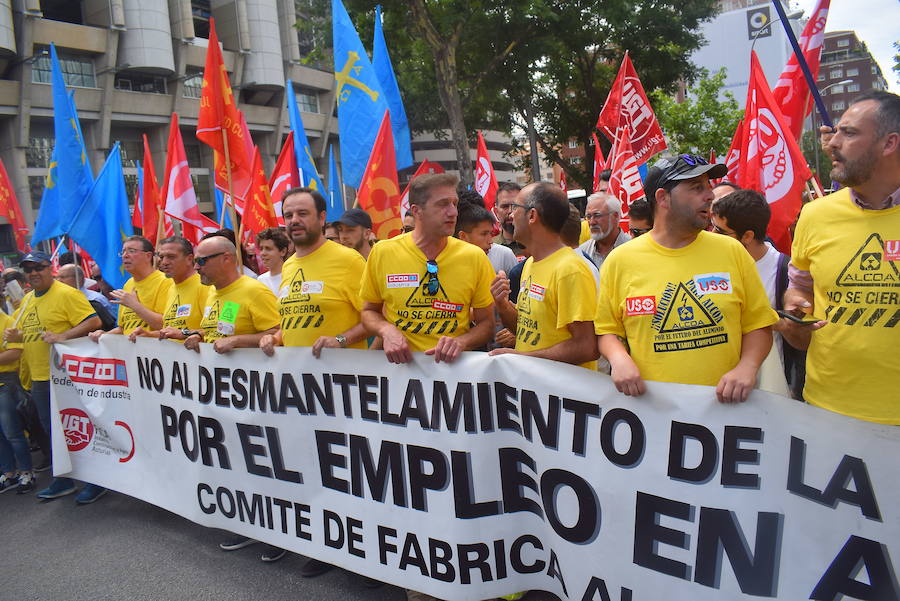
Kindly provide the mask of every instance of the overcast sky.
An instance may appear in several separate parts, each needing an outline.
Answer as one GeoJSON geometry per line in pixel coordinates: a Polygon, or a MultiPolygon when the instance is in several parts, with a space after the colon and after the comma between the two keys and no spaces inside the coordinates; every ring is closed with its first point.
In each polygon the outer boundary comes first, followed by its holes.
{"type": "MultiPolygon", "coordinates": [[[[826,28],[826,32],[842,30],[853,30],[861,40],[865,42],[881,68],[884,76],[888,82],[890,91],[900,94],[900,85],[897,74],[893,70],[894,56],[897,52],[893,47],[893,43],[900,40],[900,0],[831,0],[826,28]]],[[[810,16],[816,4],[816,0],[792,0],[790,4],[804,10],[806,17],[810,16]]]]}

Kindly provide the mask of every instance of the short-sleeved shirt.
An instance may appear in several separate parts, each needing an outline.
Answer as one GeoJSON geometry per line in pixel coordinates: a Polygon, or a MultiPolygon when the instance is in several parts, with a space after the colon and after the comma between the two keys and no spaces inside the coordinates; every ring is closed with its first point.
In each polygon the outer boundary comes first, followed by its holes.
{"type": "Polygon", "coordinates": [[[373,248],[366,265],[360,295],[364,302],[383,303],[385,318],[403,332],[412,351],[423,351],[434,347],[440,336],[457,337],[469,331],[471,310],[489,307],[494,303],[489,288],[495,274],[486,255],[479,247],[451,237],[435,260],[438,266],[438,286],[431,285],[434,295],[429,292],[429,284],[433,276],[427,272],[427,259],[408,233],[380,242],[373,248]]]}
{"type": "Polygon", "coordinates": [[[53,282],[46,292],[39,295],[32,291],[25,296],[14,316],[13,321],[22,332],[23,338],[23,351],[21,362],[26,365],[32,381],[46,381],[50,379],[50,345],[43,341],[41,335],[45,331],[59,334],[69,330],[95,314],[94,310],[84,295],[79,290],[58,282],[53,282]]]}
{"type": "Polygon", "coordinates": [[[195,330],[199,328],[203,313],[211,287],[202,284],[199,275],[195,273],[179,283],[173,283],[166,301],[166,308],[163,314],[163,326],[181,329],[190,329],[195,330]]]}
{"type": "Polygon", "coordinates": [[[200,327],[204,334],[204,342],[212,342],[223,337],[258,333],[277,327],[280,323],[276,297],[267,286],[248,276],[240,276],[236,281],[221,289],[212,288],[208,295],[200,327]]]}
{"type": "MultiPolygon", "coordinates": [[[[5,313],[0,312],[0,332],[12,327],[13,323],[13,318],[5,313]]],[[[4,364],[0,364],[0,373],[4,373],[17,372],[19,365],[19,360],[4,364]]],[[[23,349],[23,344],[21,343],[7,342],[0,341],[0,352],[16,349],[23,349]]]]}
{"type": "Polygon", "coordinates": [[[900,206],[879,210],[862,209],[852,201],[849,189],[845,188],[834,194],[815,200],[804,207],[795,231],[791,262],[797,268],[811,273],[814,285],[814,316],[829,322],[827,326],[813,332],[808,352],[804,398],[810,403],[832,411],[860,419],[881,423],[900,425],[900,365],[897,359],[900,337],[900,206]]]}
{"type": "MultiPolygon", "coordinates": [[[[284,346],[312,346],[320,336],[334,336],[343,333],[360,323],[360,313],[362,302],[359,297],[359,289],[365,265],[363,257],[356,251],[328,240],[312,253],[301,257],[294,256],[284,264],[282,274],[283,285],[279,296],[279,309],[284,346]]],[[[362,340],[350,347],[366,349],[366,341],[362,340]]]]}
{"type": "MultiPolygon", "coordinates": [[[[586,263],[570,247],[564,247],[535,263],[533,256],[527,259],[523,268],[521,284],[516,305],[517,310],[516,351],[533,351],[549,348],[572,337],[567,325],[576,322],[592,322],[596,311],[597,288],[592,274],[586,263]]],[[[596,361],[590,361],[580,365],[589,369],[596,369],[596,361]]]]}
{"type": "Polygon", "coordinates": [[[641,236],[613,250],[604,262],[601,270],[595,331],[598,335],[614,334],[626,340],[631,355],[645,380],[716,386],[722,375],[735,367],[740,359],[743,334],[771,325],[779,319],[769,303],[753,261],[742,245],[732,238],[701,231],[693,242],[683,248],[672,249],[661,246],[649,235],[641,236]]]}
{"type": "MultiPolygon", "coordinates": [[[[127,280],[123,288],[127,292],[132,292],[136,293],[139,301],[142,305],[154,313],[162,314],[166,311],[169,292],[173,284],[171,279],[165,277],[161,271],[155,270],[138,282],[132,277],[127,280]]],[[[139,327],[148,328],[147,322],[139,317],[133,310],[121,304],[117,322],[123,330],[123,334],[127,335],[139,327]]]]}

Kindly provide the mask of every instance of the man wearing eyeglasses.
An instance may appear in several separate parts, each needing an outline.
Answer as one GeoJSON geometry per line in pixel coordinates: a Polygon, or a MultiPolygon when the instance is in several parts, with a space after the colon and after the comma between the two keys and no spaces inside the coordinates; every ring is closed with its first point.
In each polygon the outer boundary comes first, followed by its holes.
{"type": "MultiPolygon", "coordinates": [[[[516,239],[532,250],[532,256],[525,261],[515,312],[500,311],[502,316],[511,316],[515,319],[504,319],[504,325],[516,334],[515,349],[494,349],[490,354],[516,353],[569,363],[595,370],[598,354],[593,319],[596,308],[596,283],[587,263],[562,241],[560,234],[571,214],[567,195],[557,186],[543,181],[528,185],[520,192],[512,211],[516,239]]],[[[510,305],[501,290],[498,295],[495,279],[495,300],[510,305]]],[[[508,292],[508,280],[504,289],[508,292]]]]}
{"type": "Polygon", "coordinates": [[[606,192],[598,192],[588,196],[585,217],[590,229],[590,239],[580,246],[579,250],[599,268],[600,268],[612,249],[628,241],[632,238],[620,229],[619,224],[622,214],[621,204],[619,200],[606,192]]]}
{"type": "Polygon", "coordinates": [[[510,213],[513,205],[518,194],[521,190],[521,186],[512,182],[500,182],[495,200],[494,211],[501,232],[492,240],[496,243],[510,248],[518,258],[527,254],[525,247],[514,239],[513,233],[514,229],[510,213]]]}
{"type": "Polygon", "coordinates": [[[613,382],[621,393],[636,396],[645,393],[644,379],[669,382],[715,386],[718,400],[725,403],[744,402],[756,384],[757,373],[772,344],[771,325],[779,320],[770,305],[751,257],[735,239],[706,232],[713,196],[709,179],[725,176],[725,165],[710,165],[700,156],[683,155],[662,159],[649,170],[645,183],[646,197],[654,208],[654,227],[649,233],[613,250],[602,267],[595,331],[600,337],[599,348],[611,365],[613,382]]]}
{"type": "Polygon", "coordinates": [[[412,351],[423,351],[438,361],[453,362],[463,350],[475,349],[485,344],[494,336],[493,300],[490,292],[493,270],[485,253],[479,248],[453,237],[457,216],[457,178],[449,174],[425,174],[412,179],[409,189],[409,200],[416,227],[412,232],[378,243],[370,255],[363,277],[360,295],[363,301],[362,322],[370,334],[381,336],[387,359],[393,363],[412,362],[412,351]]]}
{"type": "MultiPolygon", "coordinates": [[[[50,257],[43,252],[31,252],[22,259],[21,266],[32,289],[23,299],[13,318],[13,327],[4,331],[4,339],[8,342],[21,342],[23,347],[20,368],[28,373],[31,379],[31,394],[43,427],[49,436],[51,429],[50,398],[50,345],[84,336],[101,326],[101,321],[85,297],[80,291],[55,280],[52,274],[50,257]]],[[[67,478],[55,478],[49,487],[39,492],[37,496],[43,499],[51,499],[74,493],[75,489],[73,481],[67,478]]],[[[91,503],[104,493],[105,489],[87,484],[75,500],[79,503],[91,503]]]]}
{"type": "Polygon", "coordinates": [[[215,287],[208,294],[199,330],[187,333],[184,347],[198,352],[200,342],[212,343],[215,352],[226,353],[236,348],[256,348],[264,335],[274,333],[279,325],[276,297],[266,285],[253,278],[238,273],[236,246],[224,236],[213,236],[200,242],[196,249],[194,260],[201,278],[201,284],[215,287]]]}
{"type": "MultiPolygon", "coordinates": [[[[153,266],[154,249],[150,241],[141,236],[132,236],[125,239],[120,254],[124,269],[131,275],[121,290],[112,291],[112,302],[120,305],[117,321],[119,325],[108,333],[129,335],[139,328],[146,330],[160,330],[163,320],[162,315],[165,310],[167,298],[173,282],[153,266]]],[[[91,340],[97,342],[101,336],[107,333],[102,330],[96,330],[90,334],[91,340]]]]}

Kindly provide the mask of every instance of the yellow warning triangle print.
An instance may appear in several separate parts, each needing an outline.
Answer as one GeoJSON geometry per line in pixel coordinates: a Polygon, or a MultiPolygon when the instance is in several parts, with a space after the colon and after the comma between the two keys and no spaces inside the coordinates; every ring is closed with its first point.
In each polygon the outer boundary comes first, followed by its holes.
{"type": "Polygon", "coordinates": [[[285,302],[308,302],[310,299],[310,294],[302,292],[302,288],[305,278],[302,268],[298,268],[290,284],[289,295],[285,302]]]}
{"type": "Polygon", "coordinates": [[[432,308],[434,301],[450,302],[440,282],[435,295],[428,295],[428,284],[432,276],[426,272],[420,278],[420,283],[418,287],[413,290],[405,305],[409,308],[432,308]]]}
{"type": "Polygon", "coordinates": [[[674,293],[671,297],[662,319],[659,331],[661,333],[674,332],[714,326],[721,320],[721,314],[707,297],[702,300],[683,282],[679,282],[675,288],[674,293]],[[717,314],[720,319],[715,319],[717,314]]]}
{"type": "Polygon", "coordinates": [[[854,255],[837,277],[836,284],[840,286],[867,287],[891,287],[900,286],[900,272],[894,262],[885,260],[883,241],[878,233],[872,233],[854,255]]]}

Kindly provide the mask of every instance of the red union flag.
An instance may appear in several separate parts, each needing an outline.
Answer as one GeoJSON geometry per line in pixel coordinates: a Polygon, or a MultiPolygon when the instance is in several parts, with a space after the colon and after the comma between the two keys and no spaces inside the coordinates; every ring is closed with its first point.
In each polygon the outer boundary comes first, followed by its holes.
{"type": "MultiPolygon", "coordinates": [[[[807,82],[795,54],[792,54],[773,90],[773,96],[783,114],[784,119],[795,139],[799,140],[805,117],[809,114],[812,104],[812,99],[807,82]]],[[[824,32],[831,0],[819,0],[799,39],[799,46],[809,67],[814,81],[818,76],[821,52],[824,40],[824,32]]]]}
{"type": "MultiPolygon", "coordinates": [[[[143,201],[141,215],[142,219],[141,224],[142,234],[155,246],[160,233],[159,220],[161,209],[161,195],[150,150],[147,135],[143,134],[144,150],[143,201]]],[[[163,235],[168,236],[174,235],[174,229],[170,219],[163,214],[163,235]]]]}
{"type": "Polygon", "coordinates": [[[400,191],[397,177],[396,160],[389,111],[386,110],[359,188],[357,197],[359,206],[365,210],[372,219],[373,231],[378,239],[382,240],[393,237],[402,232],[402,220],[400,214],[400,191]]]}
{"type": "Polygon", "coordinates": [[[728,181],[735,183],[739,181],[741,151],[743,144],[745,129],[745,122],[742,117],[737,127],[730,146],[725,158],[725,163],[728,170],[727,176],[728,181]]]}
{"type": "Polygon", "coordinates": [[[498,185],[495,174],[482,134],[479,130],[477,137],[478,138],[475,177],[475,189],[484,199],[486,207],[489,211],[493,209],[498,189],[498,185]]]}
{"type": "Polygon", "coordinates": [[[0,159],[0,216],[6,217],[12,226],[18,249],[25,249],[24,238],[25,234],[28,232],[28,228],[25,224],[16,195],[3,162],[0,159]]]}
{"type": "Polygon", "coordinates": [[[628,215],[628,211],[631,203],[644,196],[642,182],[630,139],[630,130],[627,125],[621,128],[615,146],[615,154],[610,156],[609,162],[611,173],[608,192],[618,199],[622,204],[622,215],[623,221],[628,215]]]}
{"type": "Polygon", "coordinates": [[[560,176],[559,185],[563,192],[567,192],[568,190],[567,185],[566,174],[564,169],[560,169],[560,176]]]}
{"type": "Polygon", "coordinates": [[[801,207],[804,184],[812,175],[795,140],[792,136],[774,99],[756,55],[752,52],[749,84],[745,112],[746,125],[741,152],[738,184],[742,187],[763,192],[772,212],[767,233],[780,251],[789,255],[791,247],[791,240],[788,228],[796,218],[801,207]]]}
{"type": "Polygon", "coordinates": [[[595,133],[592,133],[592,137],[594,145],[593,176],[592,192],[597,192],[598,190],[600,178],[600,174],[606,167],[606,160],[603,155],[598,139],[595,133]]]}
{"type": "Polygon", "coordinates": [[[270,188],[265,176],[262,160],[258,148],[254,148],[254,177],[252,186],[245,205],[242,221],[244,235],[251,240],[255,239],[256,235],[263,230],[272,227],[277,227],[277,220],[270,194],[270,188]]]}
{"type": "Polygon", "coordinates": [[[282,212],[282,199],[285,192],[292,188],[300,186],[300,177],[295,154],[293,138],[293,131],[290,131],[287,137],[278,158],[269,182],[269,191],[276,217],[279,226],[284,226],[284,220],[282,212]]]}
{"type": "Polygon", "coordinates": [[[644,163],[653,155],[667,148],[663,134],[627,52],[595,126],[611,140],[615,137],[617,130],[627,124],[631,133],[631,145],[637,165],[644,163]]]}
{"type": "MultiPolygon", "coordinates": [[[[182,221],[183,226],[188,223],[196,228],[203,226],[203,220],[198,205],[190,174],[189,167],[179,126],[177,113],[172,113],[167,149],[167,159],[165,177],[165,210],[166,214],[182,221]]],[[[145,213],[147,204],[145,195],[145,213]]]]}
{"type": "MultiPolygon", "coordinates": [[[[444,173],[444,170],[439,163],[431,162],[426,158],[420,165],[410,179],[410,182],[418,176],[424,174],[431,174],[444,173]]],[[[408,183],[401,196],[401,215],[404,217],[410,208],[409,201],[409,185],[408,183]]]]}

